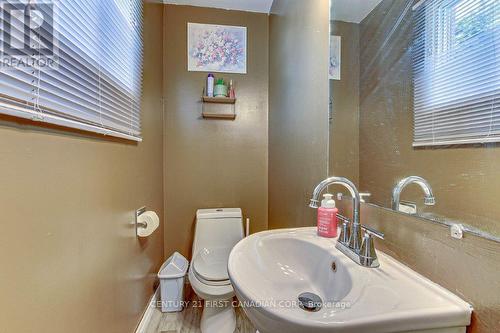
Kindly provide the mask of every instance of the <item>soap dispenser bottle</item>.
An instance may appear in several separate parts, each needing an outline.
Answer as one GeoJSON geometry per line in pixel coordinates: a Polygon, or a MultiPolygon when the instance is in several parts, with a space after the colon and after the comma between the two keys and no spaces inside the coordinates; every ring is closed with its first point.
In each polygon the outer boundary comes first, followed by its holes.
{"type": "Polygon", "coordinates": [[[335,202],[333,199],[333,195],[328,193],[323,195],[324,198],[321,202],[321,206],[318,210],[317,217],[317,229],[318,235],[323,237],[332,238],[337,236],[337,216],[338,210],[335,206],[335,202]]]}

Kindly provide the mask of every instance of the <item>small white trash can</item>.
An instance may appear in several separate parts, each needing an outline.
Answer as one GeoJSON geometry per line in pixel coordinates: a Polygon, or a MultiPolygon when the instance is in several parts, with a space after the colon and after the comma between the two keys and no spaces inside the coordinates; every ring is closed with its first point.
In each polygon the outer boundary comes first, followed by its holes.
{"type": "Polygon", "coordinates": [[[182,310],[184,298],[184,280],[188,267],[188,260],[176,251],[162,266],[158,274],[158,277],[160,281],[162,312],[177,312],[182,310]]]}

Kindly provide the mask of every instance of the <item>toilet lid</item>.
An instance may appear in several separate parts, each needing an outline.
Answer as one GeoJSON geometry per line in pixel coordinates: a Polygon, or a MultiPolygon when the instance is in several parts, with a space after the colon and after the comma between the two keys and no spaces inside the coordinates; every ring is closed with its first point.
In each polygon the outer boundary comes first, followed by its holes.
{"type": "Polygon", "coordinates": [[[231,248],[202,248],[195,257],[193,261],[193,267],[196,273],[205,280],[210,281],[224,281],[229,279],[227,268],[229,255],[231,251],[231,248]]]}

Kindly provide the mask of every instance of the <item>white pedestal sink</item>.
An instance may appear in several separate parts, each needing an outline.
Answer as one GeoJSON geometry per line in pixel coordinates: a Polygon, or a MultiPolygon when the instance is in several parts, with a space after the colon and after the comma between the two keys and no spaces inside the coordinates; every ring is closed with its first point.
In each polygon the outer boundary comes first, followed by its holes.
{"type": "Polygon", "coordinates": [[[314,333],[318,332],[353,333],[411,332],[434,333],[464,333],[471,317],[471,306],[450,292],[379,251],[380,268],[367,268],[358,265],[335,248],[335,240],[318,237],[315,228],[273,230],[258,233],[244,239],[235,246],[229,257],[228,271],[237,296],[251,321],[261,333],[314,333]],[[315,312],[299,307],[298,296],[305,292],[316,294],[322,301],[321,308],[315,312]]]}

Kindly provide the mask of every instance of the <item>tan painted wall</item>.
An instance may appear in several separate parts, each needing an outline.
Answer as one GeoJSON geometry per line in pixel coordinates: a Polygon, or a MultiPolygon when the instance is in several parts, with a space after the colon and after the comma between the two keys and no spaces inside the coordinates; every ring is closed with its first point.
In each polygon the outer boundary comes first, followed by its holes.
{"type": "MultiPolygon", "coordinates": [[[[361,204],[361,222],[385,233],[385,241],[375,240],[377,249],[390,255],[431,280],[449,290],[468,302],[473,306],[472,324],[467,332],[474,333],[488,333],[497,332],[500,325],[500,281],[498,277],[500,270],[500,244],[468,234],[461,240],[457,240],[450,237],[448,228],[424,219],[394,212],[388,209],[377,207],[371,204],[361,204]]],[[[337,202],[340,212],[351,217],[351,203],[344,200],[337,202]]]]}
{"type": "MultiPolygon", "coordinates": [[[[412,149],[413,118],[412,99],[411,53],[412,19],[411,0],[400,1],[385,0],[360,25],[361,50],[360,63],[361,72],[360,81],[360,174],[361,190],[373,192],[371,201],[389,208],[392,188],[399,179],[409,175],[418,175],[427,179],[433,187],[437,202],[436,206],[425,208],[424,212],[436,214],[451,219],[461,221],[484,230],[500,235],[500,207],[498,200],[500,193],[500,145],[496,144],[428,149],[412,149]]],[[[416,201],[423,207],[421,192],[409,190],[403,194],[402,199],[416,201]]]]}
{"type": "Polygon", "coordinates": [[[332,100],[332,118],[330,122],[329,135],[329,175],[340,176],[346,177],[358,185],[359,175],[359,51],[359,24],[338,21],[331,21],[331,35],[341,36],[341,80],[330,80],[330,97],[332,100]]]}
{"type": "Polygon", "coordinates": [[[146,241],[138,241],[133,225],[135,209],[145,205],[163,215],[162,174],[162,124],[161,94],[162,74],[157,69],[161,64],[161,27],[162,13],[158,5],[145,5],[145,70],[144,77],[143,122],[144,141],[138,145],[76,132],[63,131],[52,127],[42,128],[23,121],[18,122],[11,118],[1,118],[0,125],[0,203],[2,227],[0,234],[0,320],[2,332],[30,333],[35,332],[67,333],[112,332],[118,333],[133,332],[152,293],[155,274],[162,261],[163,244],[162,227],[146,241]]]}
{"type": "Polygon", "coordinates": [[[307,207],[314,186],[327,176],[328,152],[328,98],[329,10],[329,0],[274,0],[270,19],[270,47],[269,102],[270,106],[269,117],[269,228],[309,226],[315,223],[315,211],[307,207]]]}
{"type": "Polygon", "coordinates": [[[166,5],[164,13],[164,91],[166,116],[165,121],[165,177],[166,201],[165,256],[176,250],[189,257],[193,238],[195,213],[198,208],[229,207],[241,207],[245,216],[252,218],[252,232],[267,229],[267,210],[268,78],[268,16],[264,14],[184,6],[166,5]],[[187,22],[246,26],[248,35],[247,75],[221,74],[227,80],[234,79],[237,98],[236,110],[237,120],[205,120],[201,118],[201,105],[200,100],[207,73],[187,71],[187,22]]]}

